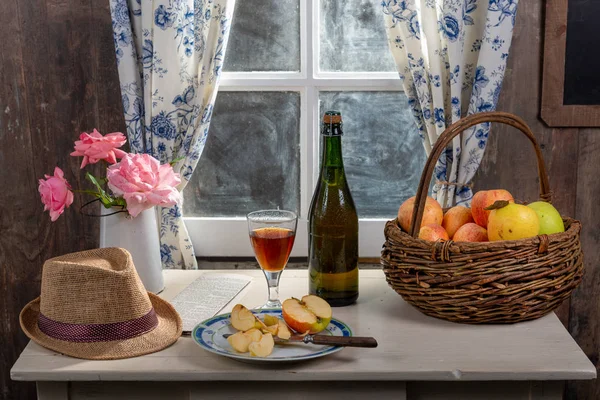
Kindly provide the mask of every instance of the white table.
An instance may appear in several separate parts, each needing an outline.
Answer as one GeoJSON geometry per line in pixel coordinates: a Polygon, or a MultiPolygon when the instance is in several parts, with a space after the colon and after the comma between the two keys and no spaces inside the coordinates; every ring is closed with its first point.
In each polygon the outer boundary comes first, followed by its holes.
{"type": "MultiPolygon", "coordinates": [[[[12,380],[37,381],[39,400],[118,399],[317,399],[467,399],[562,399],[563,381],[596,378],[596,370],[553,313],[531,322],[510,325],[476,326],[451,323],[425,316],[403,301],[386,283],[382,272],[377,270],[362,270],[360,277],[360,296],[356,305],[334,309],[334,316],[350,325],[355,335],[376,337],[380,346],[375,349],[347,349],[323,358],[285,366],[260,366],[243,363],[206,352],[186,337],[182,337],[172,346],[160,352],[136,358],[111,361],[86,361],[63,356],[30,341],[11,371],[12,380]]],[[[248,288],[225,308],[228,312],[237,301],[253,308],[266,300],[266,284],[259,270],[234,271],[255,278],[248,288]]],[[[280,293],[282,298],[305,295],[307,291],[307,274],[305,270],[288,270],[283,273],[280,293]]],[[[166,288],[161,297],[171,299],[192,281],[206,271],[165,271],[166,288]]]]}

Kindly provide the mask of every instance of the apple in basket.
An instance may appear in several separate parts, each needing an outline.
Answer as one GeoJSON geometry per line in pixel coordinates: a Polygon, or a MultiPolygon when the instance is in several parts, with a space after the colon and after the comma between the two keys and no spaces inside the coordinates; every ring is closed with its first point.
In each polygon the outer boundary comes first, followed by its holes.
{"type": "Polygon", "coordinates": [[[445,229],[441,225],[435,224],[430,224],[424,226],[420,228],[419,234],[419,238],[425,240],[434,242],[438,240],[449,240],[449,236],[445,229]]]}
{"type": "Polygon", "coordinates": [[[468,223],[472,223],[474,222],[470,208],[458,205],[451,208],[444,214],[442,225],[448,234],[451,240],[459,228],[468,223]]]}
{"type": "Polygon", "coordinates": [[[487,229],[489,214],[490,216],[491,211],[485,209],[493,205],[496,201],[505,200],[509,202],[514,202],[514,198],[507,190],[501,189],[494,189],[496,190],[479,191],[473,196],[471,204],[471,210],[474,221],[479,225],[487,229]]]}
{"type": "Polygon", "coordinates": [[[326,301],[315,295],[306,295],[300,299],[292,298],[285,300],[282,306],[282,315],[284,320],[290,328],[299,333],[307,333],[312,334],[321,332],[327,327],[332,317],[332,311],[331,307],[326,301]]]}
{"type": "Polygon", "coordinates": [[[484,228],[476,224],[471,222],[464,225],[459,228],[453,236],[453,240],[456,242],[488,242],[488,237],[487,230],[484,228]]]}
{"type": "MultiPolygon", "coordinates": [[[[443,219],[443,210],[439,203],[433,198],[428,196],[426,200],[421,226],[432,224],[442,225],[443,219]]],[[[398,211],[398,222],[403,231],[410,233],[412,216],[416,197],[414,196],[405,201],[400,207],[398,211]]]]}
{"type": "Polygon", "coordinates": [[[565,230],[564,223],[561,215],[552,204],[542,201],[537,201],[527,205],[537,213],[539,219],[540,227],[539,234],[550,234],[564,232],[565,230]]]}
{"type": "Polygon", "coordinates": [[[488,237],[490,241],[509,240],[517,240],[537,236],[540,229],[540,225],[538,216],[535,210],[525,205],[510,203],[506,201],[499,201],[490,207],[491,211],[488,223],[488,237]]]}

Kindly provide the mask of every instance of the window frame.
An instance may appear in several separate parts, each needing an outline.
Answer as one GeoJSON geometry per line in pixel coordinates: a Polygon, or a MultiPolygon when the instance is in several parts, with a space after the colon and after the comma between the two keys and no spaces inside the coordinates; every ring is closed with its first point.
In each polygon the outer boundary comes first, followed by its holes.
{"type": "MultiPolygon", "coordinates": [[[[308,210],[319,172],[318,168],[320,149],[319,93],[329,91],[391,91],[404,92],[397,72],[319,72],[319,47],[320,0],[300,1],[300,72],[222,72],[219,91],[289,91],[299,93],[301,98],[300,109],[300,212],[295,244],[291,254],[292,257],[306,257],[308,252],[308,210]]],[[[254,255],[248,237],[246,217],[183,217],[197,256],[204,257],[250,257],[254,255]]],[[[360,218],[359,223],[359,254],[361,258],[379,258],[382,244],[385,240],[383,232],[386,219],[376,218],[360,218]]]]}

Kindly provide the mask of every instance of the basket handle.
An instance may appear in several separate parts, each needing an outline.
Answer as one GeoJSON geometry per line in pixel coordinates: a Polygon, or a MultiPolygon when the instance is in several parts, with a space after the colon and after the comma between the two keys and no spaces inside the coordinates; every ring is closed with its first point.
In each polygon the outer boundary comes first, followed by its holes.
{"type": "Polygon", "coordinates": [[[498,122],[515,127],[525,134],[533,146],[536,154],[538,170],[538,174],[540,179],[540,198],[546,201],[550,202],[551,199],[549,182],[547,172],[542,155],[540,147],[532,131],[522,119],[512,114],[504,112],[483,112],[470,115],[457,121],[451,125],[440,135],[433,148],[428,158],[418,186],[415,202],[417,206],[412,216],[411,224],[412,228],[410,233],[414,238],[418,237],[424,211],[427,194],[436,163],[440,156],[452,139],[467,129],[482,123],[489,122],[498,122]]]}

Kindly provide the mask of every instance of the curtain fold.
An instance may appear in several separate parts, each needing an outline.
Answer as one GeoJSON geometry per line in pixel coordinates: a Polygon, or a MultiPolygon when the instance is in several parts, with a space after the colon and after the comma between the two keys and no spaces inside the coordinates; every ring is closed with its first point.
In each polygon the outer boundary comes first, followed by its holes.
{"type": "MultiPolygon", "coordinates": [[[[518,0],[384,0],[382,4],[389,45],[395,61],[425,149],[428,156],[437,139],[447,126],[469,114],[495,110],[502,85],[516,14],[518,0]]],[[[480,164],[486,146],[490,123],[478,125],[464,132],[454,140],[437,162],[434,174],[435,182],[432,195],[445,207],[460,204],[469,205],[472,195],[470,184],[480,164]]]]}
{"type": "MultiPolygon", "coordinates": [[[[183,190],[191,177],[205,145],[227,44],[235,0],[110,0],[115,47],[127,133],[132,153],[149,153],[163,163],[175,161],[174,169],[181,174],[182,182],[179,189],[183,190]]],[[[194,250],[182,218],[182,203],[173,207],[159,209],[162,268],[197,269],[194,250]]]]}

